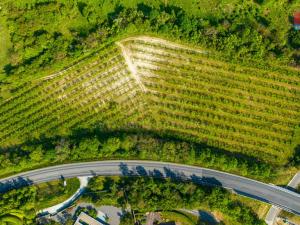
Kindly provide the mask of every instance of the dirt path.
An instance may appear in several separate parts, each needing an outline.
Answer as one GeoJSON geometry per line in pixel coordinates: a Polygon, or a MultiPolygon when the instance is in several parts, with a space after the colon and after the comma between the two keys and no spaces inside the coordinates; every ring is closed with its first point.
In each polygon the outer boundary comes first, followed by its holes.
{"type": "Polygon", "coordinates": [[[121,41],[119,42],[121,43],[129,41],[136,41],[134,40],[144,41],[149,43],[153,43],[157,44],[166,45],[169,47],[177,49],[183,49],[195,52],[202,54],[207,54],[208,52],[203,50],[194,48],[188,47],[184,45],[176,43],[163,39],[154,37],[146,36],[134,36],[136,37],[131,37],[124,39],[121,41]]]}
{"type": "Polygon", "coordinates": [[[140,79],[139,75],[138,75],[136,67],[133,63],[131,59],[130,53],[129,49],[125,47],[122,43],[123,42],[116,42],[116,43],[121,49],[123,56],[124,57],[128,67],[131,73],[130,73],[131,75],[136,81],[140,87],[145,93],[146,91],[146,89],[144,85],[140,79]]]}

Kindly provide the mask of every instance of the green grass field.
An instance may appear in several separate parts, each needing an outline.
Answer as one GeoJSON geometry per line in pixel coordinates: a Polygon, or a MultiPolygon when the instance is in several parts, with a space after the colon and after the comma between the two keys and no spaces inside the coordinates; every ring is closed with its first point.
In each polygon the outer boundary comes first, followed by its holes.
{"type": "Polygon", "coordinates": [[[287,67],[277,67],[262,69],[223,62],[214,58],[209,52],[190,48],[157,38],[140,36],[121,40],[122,50],[117,44],[110,44],[92,56],[59,73],[25,83],[16,89],[12,97],[0,104],[0,142],[2,147],[20,144],[31,139],[54,135],[68,135],[72,130],[104,123],[109,129],[135,127],[160,133],[164,133],[196,142],[205,143],[220,149],[252,156],[265,161],[277,164],[286,164],[293,153],[296,144],[292,142],[295,129],[299,124],[300,114],[300,83],[299,70],[287,67]]]}

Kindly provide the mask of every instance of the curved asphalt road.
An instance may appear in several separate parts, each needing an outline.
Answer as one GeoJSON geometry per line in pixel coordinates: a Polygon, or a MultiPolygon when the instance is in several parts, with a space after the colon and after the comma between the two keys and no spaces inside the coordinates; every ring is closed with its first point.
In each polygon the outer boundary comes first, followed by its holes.
{"type": "Polygon", "coordinates": [[[5,178],[0,180],[0,194],[10,189],[17,188],[24,185],[33,184],[50,181],[64,177],[65,178],[84,176],[104,175],[102,176],[113,175],[136,176],[146,176],[169,177],[184,180],[186,179],[191,180],[196,183],[220,186],[231,189],[238,194],[244,195],[253,198],[269,203],[294,213],[300,215],[300,195],[283,188],[278,187],[273,185],[267,184],[243,177],[209,169],[178,164],[150,161],[119,160],[115,161],[102,161],[67,164],[30,171],[5,178]]]}

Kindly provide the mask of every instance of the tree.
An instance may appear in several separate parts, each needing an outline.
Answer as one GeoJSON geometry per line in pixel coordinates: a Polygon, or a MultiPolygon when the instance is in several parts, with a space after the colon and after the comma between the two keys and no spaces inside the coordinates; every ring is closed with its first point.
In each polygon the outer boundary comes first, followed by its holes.
{"type": "Polygon", "coordinates": [[[110,155],[120,148],[121,144],[121,142],[119,138],[115,137],[110,137],[112,138],[108,138],[102,145],[101,154],[106,155],[104,156],[110,155]]]}
{"type": "Polygon", "coordinates": [[[99,151],[100,141],[95,137],[91,138],[86,138],[80,141],[79,145],[73,149],[74,153],[77,153],[77,158],[94,158],[98,156],[99,151]]]}
{"type": "Polygon", "coordinates": [[[30,159],[35,162],[39,162],[43,160],[44,159],[43,155],[44,157],[44,153],[41,145],[39,146],[35,149],[35,150],[30,153],[30,159]]]}
{"type": "Polygon", "coordinates": [[[129,212],[125,212],[122,216],[120,221],[120,225],[133,225],[135,223],[133,219],[131,214],[129,212]]]}
{"type": "Polygon", "coordinates": [[[23,224],[33,224],[33,221],[36,215],[36,213],[34,209],[35,205],[36,195],[36,188],[33,186],[29,186],[31,187],[27,187],[18,189],[14,189],[10,191],[0,195],[0,217],[4,215],[9,215],[10,212],[18,212],[18,214],[24,215],[23,220],[23,224]]]}
{"type": "Polygon", "coordinates": [[[56,154],[56,161],[64,161],[69,158],[71,151],[70,147],[69,142],[64,139],[61,139],[57,144],[55,148],[56,154]]]}

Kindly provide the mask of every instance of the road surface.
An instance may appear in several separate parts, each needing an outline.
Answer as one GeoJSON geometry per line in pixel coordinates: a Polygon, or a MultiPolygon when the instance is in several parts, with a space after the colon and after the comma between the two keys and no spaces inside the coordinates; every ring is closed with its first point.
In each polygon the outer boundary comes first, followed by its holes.
{"type": "Polygon", "coordinates": [[[146,176],[169,177],[176,179],[187,180],[185,179],[191,180],[196,183],[220,186],[231,189],[238,194],[246,196],[266,202],[296,214],[300,215],[300,195],[296,193],[283,188],[278,187],[274,185],[267,184],[243,177],[214,170],[178,164],[150,161],[126,160],[114,161],[101,161],[67,164],[30,171],[5,178],[0,180],[0,194],[10,189],[19,187],[24,185],[40,183],[58,179],[62,177],[67,178],[82,176],[90,176],[101,175],[105,176],[112,175],[137,176],[146,176]]]}
{"type": "MultiPolygon", "coordinates": [[[[281,209],[275,206],[272,206],[268,212],[268,213],[265,220],[268,225],[273,225],[275,221],[281,210],[281,209]]],[[[297,187],[300,183],[300,172],[298,172],[292,179],[288,184],[288,188],[294,189],[298,188],[297,187]]]]}

